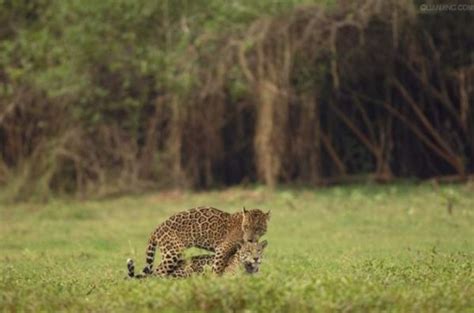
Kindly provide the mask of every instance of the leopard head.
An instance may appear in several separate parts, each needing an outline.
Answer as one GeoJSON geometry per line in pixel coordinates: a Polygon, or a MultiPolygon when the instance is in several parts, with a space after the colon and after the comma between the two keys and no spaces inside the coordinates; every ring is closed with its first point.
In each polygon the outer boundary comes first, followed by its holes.
{"type": "Polygon", "coordinates": [[[250,274],[255,273],[259,271],[259,267],[262,259],[263,251],[267,245],[267,241],[265,240],[259,243],[253,242],[245,242],[242,244],[238,253],[239,261],[243,266],[246,272],[250,274]]]}
{"type": "Polygon", "coordinates": [[[265,234],[267,230],[267,222],[270,218],[270,211],[265,213],[258,209],[252,209],[248,210],[243,207],[242,216],[243,214],[242,223],[243,240],[246,242],[248,241],[253,242],[257,242],[261,236],[265,234]]]}

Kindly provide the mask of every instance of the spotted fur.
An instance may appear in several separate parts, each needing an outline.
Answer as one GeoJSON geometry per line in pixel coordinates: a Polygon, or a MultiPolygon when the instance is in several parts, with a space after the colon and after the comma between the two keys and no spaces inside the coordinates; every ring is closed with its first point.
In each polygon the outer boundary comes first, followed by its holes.
{"type": "MultiPolygon", "coordinates": [[[[227,265],[224,270],[224,273],[236,273],[240,266],[246,271],[246,273],[252,274],[258,272],[259,270],[263,255],[264,250],[267,245],[267,241],[265,240],[259,243],[253,242],[246,242],[241,245],[236,253],[230,257],[227,265]]],[[[183,260],[178,265],[175,270],[169,277],[184,278],[196,274],[204,272],[205,268],[212,265],[214,260],[214,255],[197,255],[199,256],[194,256],[188,261],[183,260]]],[[[130,259],[127,261],[128,273],[129,278],[145,278],[147,275],[140,274],[135,276],[134,269],[134,261],[130,259]]]]}
{"type": "Polygon", "coordinates": [[[212,270],[218,274],[222,274],[230,258],[235,253],[242,242],[256,242],[267,231],[267,222],[270,217],[270,212],[265,213],[258,209],[245,210],[232,214],[210,207],[198,207],[173,215],[157,227],[150,237],[146,255],[146,265],[143,271],[143,275],[172,276],[177,267],[183,262],[182,254],[183,250],[193,247],[201,248],[214,253],[212,264],[212,270]],[[161,256],[161,262],[153,273],[153,266],[155,253],[158,246],[161,256]]]}

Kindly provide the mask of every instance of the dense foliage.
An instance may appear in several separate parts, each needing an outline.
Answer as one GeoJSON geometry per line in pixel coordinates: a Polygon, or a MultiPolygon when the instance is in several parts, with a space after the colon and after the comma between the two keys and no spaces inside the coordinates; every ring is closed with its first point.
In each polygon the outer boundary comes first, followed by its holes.
{"type": "Polygon", "coordinates": [[[53,191],[88,195],[162,187],[206,187],[258,181],[270,185],[293,182],[317,184],[344,181],[356,175],[373,173],[373,179],[384,181],[397,177],[424,177],[455,175],[463,178],[474,170],[474,113],[473,20],[470,12],[422,12],[410,1],[367,0],[356,5],[346,1],[323,3],[302,0],[266,1],[237,0],[225,1],[179,0],[175,1],[93,0],[0,0],[0,184],[9,198],[46,197],[53,191]]]}

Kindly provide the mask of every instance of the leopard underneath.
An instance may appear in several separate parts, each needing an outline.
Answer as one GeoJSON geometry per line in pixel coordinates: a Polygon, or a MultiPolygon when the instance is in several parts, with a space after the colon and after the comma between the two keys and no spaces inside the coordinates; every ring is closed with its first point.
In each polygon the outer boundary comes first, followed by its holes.
{"type": "MultiPolygon", "coordinates": [[[[226,267],[225,268],[224,273],[230,273],[235,274],[241,265],[247,274],[252,274],[257,273],[259,270],[264,250],[267,245],[267,241],[265,240],[259,243],[253,242],[246,242],[241,245],[233,256],[231,256],[226,267]]],[[[178,265],[173,273],[168,276],[178,278],[185,278],[195,274],[203,273],[206,267],[212,265],[214,260],[214,255],[198,255],[193,257],[189,260],[183,261],[178,265]]],[[[127,262],[128,274],[129,278],[145,278],[146,276],[141,274],[135,275],[134,270],[134,262],[130,258],[127,262]]]]}
{"type": "Polygon", "coordinates": [[[265,234],[267,229],[267,222],[270,217],[270,212],[265,213],[258,209],[243,210],[232,214],[210,207],[199,207],[175,214],[158,226],[150,237],[147,252],[146,265],[143,270],[144,275],[151,275],[153,271],[153,263],[157,246],[161,255],[161,262],[153,273],[158,276],[172,276],[175,270],[183,262],[182,251],[188,248],[195,247],[214,252],[212,263],[212,271],[218,274],[222,274],[231,256],[235,254],[242,242],[257,242],[261,236],[265,234]]]}

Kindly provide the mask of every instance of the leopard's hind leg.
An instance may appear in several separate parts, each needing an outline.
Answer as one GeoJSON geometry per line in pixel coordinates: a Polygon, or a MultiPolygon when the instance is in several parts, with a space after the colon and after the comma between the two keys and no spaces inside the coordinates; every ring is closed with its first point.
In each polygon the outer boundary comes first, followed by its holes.
{"type": "Polygon", "coordinates": [[[158,276],[163,277],[173,276],[173,272],[184,262],[182,251],[186,248],[182,243],[177,236],[166,236],[162,242],[160,242],[159,247],[161,255],[161,261],[154,272],[154,275],[158,276]]]}

